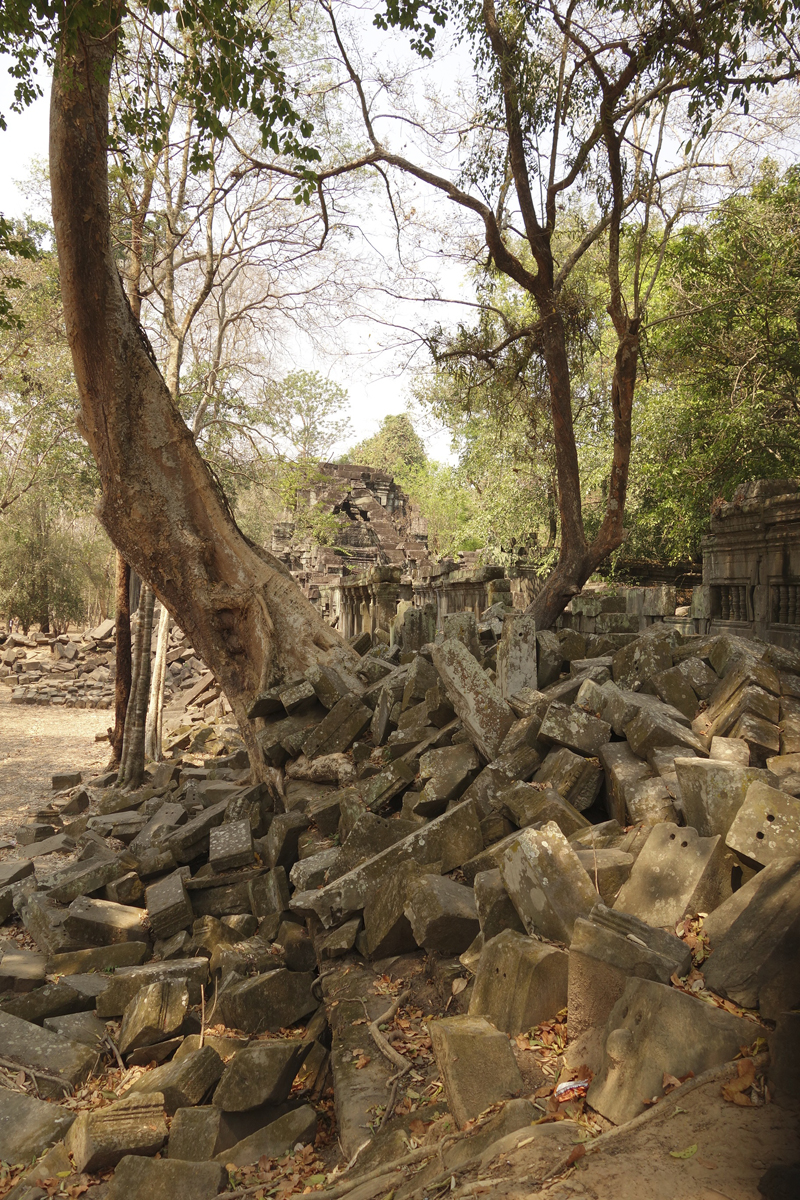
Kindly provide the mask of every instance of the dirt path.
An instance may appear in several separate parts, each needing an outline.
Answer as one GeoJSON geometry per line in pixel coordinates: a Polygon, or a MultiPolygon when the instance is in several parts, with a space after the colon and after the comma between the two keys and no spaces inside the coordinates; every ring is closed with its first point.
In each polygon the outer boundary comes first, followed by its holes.
{"type": "Polygon", "coordinates": [[[106,710],[84,710],[45,706],[10,705],[10,689],[0,686],[0,835],[10,834],[28,810],[52,795],[51,776],[58,771],[79,770],[85,775],[99,771],[109,759],[108,742],[95,742],[95,734],[104,733],[113,719],[113,712],[106,710]]]}

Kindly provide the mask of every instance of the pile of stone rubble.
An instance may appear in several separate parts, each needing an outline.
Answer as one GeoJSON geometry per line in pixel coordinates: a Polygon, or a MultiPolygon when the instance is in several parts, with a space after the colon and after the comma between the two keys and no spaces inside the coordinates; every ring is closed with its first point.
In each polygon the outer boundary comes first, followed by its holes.
{"type": "Polygon", "coordinates": [[[476,620],[470,612],[446,617],[438,642],[421,644],[425,624],[407,612],[392,649],[359,634],[353,672],[324,664],[256,698],[250,710],[272,781],[255,783],[238,731],[223,719],[180,725],[144,788],[125,794],[106,778],[54,777],[54,799],[17,830],[15,850],[0,865],[0,991],[0,1159],[37,1164],[15,1177],[14,1198],[45,1195],[49,1178],[88,1182],[90,1197],[212,1196],[301,1155],[322,1173],[291,1176],[313,1190],[355,1156],[354,1180],[405,1154],[401,1195],[450,1175],[520,1128],[544,1138],[542,1117],[568,1116],[548,1144],[557,1158],[581,1137],[627,1122],[685,1079],[770,1044],[770,1080],[740,1072],[739,1103],[762,1104],[767,1088],[797,1092],[797,1077],[786,1066],[798,1044],[800,969],[800,654],[734,638],[686,636],[660,626],[642,636],[536,632],[531,620],[497,605],[476,620]],[[425,1143],[457,1127],[472,1137],[430,1150],[425,1143]]]}
{"type": "MultiPolygon", "coordinates": [[[[113,620],[106,620],[90,631],[56,636],[9,634],[0,646],[0,684],[11,688],[11,703],[60,706],[83,709],[106,709],[113,706],[116,669],[115,652],[115,628],[113,620]]],[[[206,668],[180,629],[174,626],[170,632],[164,700],[168,703],[177,693],[194,689],[206,675],[206,668]]],[[[151,650],[154,655],[157,635],[154,631],[151,650]]],[[[207,690],[210,681],[206,678],[203,690],[207,690]]]]}

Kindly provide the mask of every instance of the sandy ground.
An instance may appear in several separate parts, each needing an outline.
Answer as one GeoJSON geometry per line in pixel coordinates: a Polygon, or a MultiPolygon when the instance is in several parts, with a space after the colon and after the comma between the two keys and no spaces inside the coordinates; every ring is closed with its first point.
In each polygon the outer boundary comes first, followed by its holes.
{"type": "Polygon", "coordinates": [[[99,772],[109,760],[110,749],[107,741],[95,742],[95,734],[106,732],[113,719],[113,710],[84,710],[45,706],[10,705],[10,689],[0,685],[0,835],[10,834],[28,811],[52,795],[51,777],[55,772],[80,770],[85,776],[99,772]]]}

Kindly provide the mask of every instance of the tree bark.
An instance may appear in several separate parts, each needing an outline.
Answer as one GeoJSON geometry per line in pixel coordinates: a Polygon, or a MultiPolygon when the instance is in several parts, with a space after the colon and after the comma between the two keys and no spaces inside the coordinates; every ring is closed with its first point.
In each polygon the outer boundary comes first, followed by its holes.
{"type": "Polygon", "coordinates": [[[155,594],[149,586],[145,585],[142,590],[139,608],[139,620],[136,633],[136,644],[134,676],[126,719],[126,730],[118,780],[118,784],[134,789],[140,785],[144,776],[145,748],[145,726],[150,688],[151,670],[151,643],[155,594]]]}
{"type": "Polygon", "coordinates": [[[248,541],[238,529],[226,501],[202,459],[156,365],[152,350],[128,303],[118,273],[110,239],[107,155],[108,87],[119,13],[109,8],[107,36],[93,39],[79,33],[79,52],[63,41],[55,65],[51,99],[50,154],[53,214],[66,326],[81,403],[81,426],[98,466],[103,494],[97,512],[115,545],[164,603],[223,687],[240,727],[256,774],[266,779],[266,768],[247,711],[254,696],[290,672],[300,672],[327,655],[352,664],[355,656],[306,599],[280,562],[248,541]]]}
{"type": "Polygon", "coordinates": [[[170,618],[168,610],[162,605],[159,622],[155,658],[153,665],[152,675],[145,727],[144,752],[145,760],[158,761],[161,757],[162,740],[161,736],[167,650],[169,636],[170,618]]]}
{"type": "Polygon", "coordinates": [[[116,560],[116,645],[115,656],[116,664],[115,687],[115,724],[110,738],[112,750],[111,766],[118,765],[121,760],[126,714],[131,690],[132,670],[130,606],[130,568],[121,554],[117,551],[116,560]]]}

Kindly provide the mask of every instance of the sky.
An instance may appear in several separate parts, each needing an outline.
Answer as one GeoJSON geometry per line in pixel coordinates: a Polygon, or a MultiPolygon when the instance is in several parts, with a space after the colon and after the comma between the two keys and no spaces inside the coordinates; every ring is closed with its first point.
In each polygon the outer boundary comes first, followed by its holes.
{"type": "MultiPolygon", "coordinates": [[[[404,412],[407,408],[409,375],[398,373],[396,360],[387,355],[367,358],[357,352],[361,344],[367,348],[371,339],[367,327],[360,327],[351,339],[355,355],[334,364],[303,361],[302,369],[321,371],[348,391],[350,402],[349,416],[354,435],[335,449],[336,454],[376,432],[385,416],[404,412]]],[[[0,55],[0,110],[7,120],[7,131],[0,131],[0,213],[9,218],[22,217],[31,206],[17,185],[28,176],[31,164],[36,159],[46,160],[48,155],[49,86],[43,85],[46,95],[18,116],[9,110],[13,94],[13,82],[8,73],[9,58],[0,55]]],[[[429,457],[444,461],[453,461],[447,431],[420,428],[429,457]]]]}

